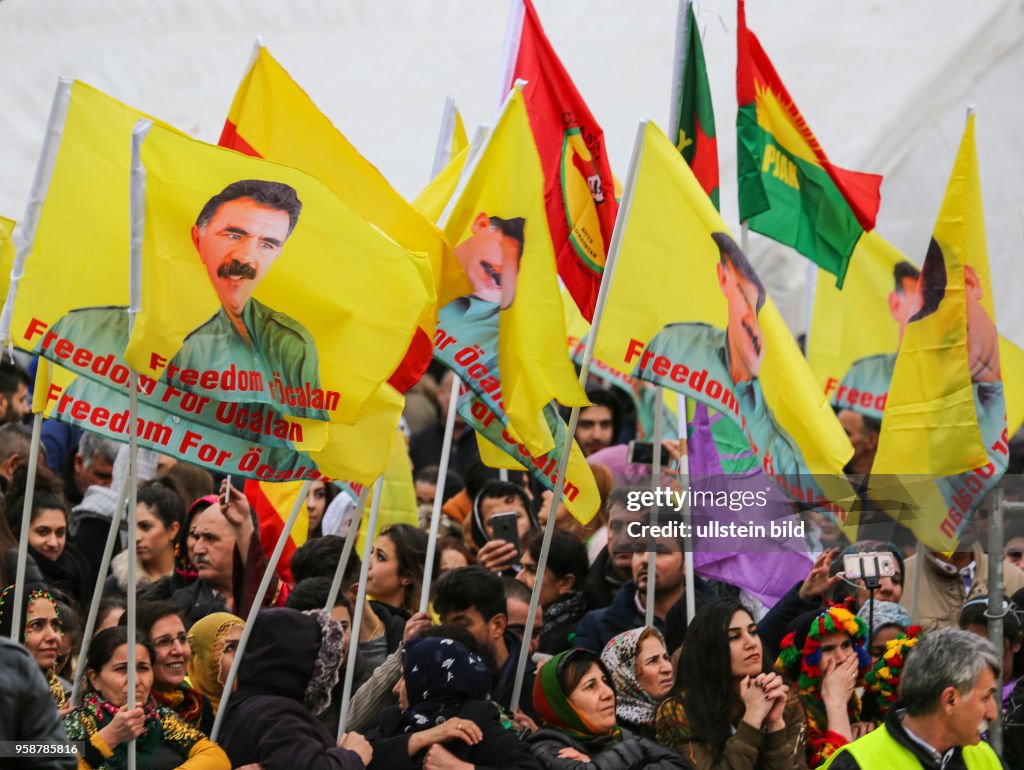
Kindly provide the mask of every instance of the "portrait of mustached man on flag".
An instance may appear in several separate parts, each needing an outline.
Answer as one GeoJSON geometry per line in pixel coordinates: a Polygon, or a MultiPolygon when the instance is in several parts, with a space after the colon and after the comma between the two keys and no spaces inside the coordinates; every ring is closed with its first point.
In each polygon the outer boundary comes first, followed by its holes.
{"type": "MultiPolygon", "coordinates": [[[[253,298],[252,294],[271,269],[299,221],[302,205],[295,189],[285,183],[252,179],[235,181],[208,199],[199,212],[190,230],[191,241],[222,307],[212,317],[188,335],[166,369],[172,379],[177,372],[216,370],[228,378],[235,371],[238,378],[261,379],[272,392],[278,382],[308,383],[311,394],[320,392],[317,351],[312,336],[301,323],[253,298]]],[[[123,349],[127,337],[126,316],[122,308],[103,307],[74,310],[54,325],[53,332],[62,338],[95,339],[97,335],[117,334],[119,343],[100,344],[100,349],[123,349]]],[[[301,416],[311,419],[329,420],[322,396],[301,405],[301,416]]],[[[233,385],[240,390],[250,390],[240,382],[233,385]]]]}

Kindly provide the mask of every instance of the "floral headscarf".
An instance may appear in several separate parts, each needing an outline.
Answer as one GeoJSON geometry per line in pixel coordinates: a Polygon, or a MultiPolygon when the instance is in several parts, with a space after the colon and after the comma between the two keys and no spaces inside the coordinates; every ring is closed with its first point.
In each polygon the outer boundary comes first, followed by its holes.
{"type": "MultiPolygon", "coordinates": [[[[802,645],[798,647],[798,631],[791,632],[782,639],[781,650],[775,668],[795,680],[800,700],[806,714],[808,729],[809,765],[815,767],[827,760],[836,750],[847,742],[843,736],[827,729],[827,720],[820,690],[823,673],[820,666],[822,654],[820,640],[831,633],[844,631],[851,637],[858,660],[859,684],[863,684],[862,678],[873,662],[866,647],[867,623],[842,606],[834,606],[817,614],[811,622],[802,645]]],[[[851,722],[857,721],[860,715],[860,702],[855,693],[850,699],[848,707],[851,722]]]]}
{"type": "Polygon", "coordinates": [[[865,675],[864,705],[862,718],[880,725],[891,705],[899,698],[898,689],[908,653],[919,642],[922,631],[920,626],[912,625],[906,629],[906,633],[888,642],[884,653],[865,675]]]}
{"type": "Polygon", "coordinates": [[[403,675],[410,707],[402,715],[401,724],[404,732],[409,733],[429,728],[441,723],[468,700],[489,700],[492,673],[480,657],[461,644],[449,638],[412,639],[403,649],[403,675]]]}
{"type": "MultiPolygon", "coordinates": [[[[542,723],[584,742],[608,736],[596,731],[569,701],[569,693],[563,692],[559,679],[559,672],[575,657],[581,654],[591,657],[607,674],[607,670],[601,660],[588,651],[578,648],[574,648],[557,654],[543,664],[537,674],[534,685],[533,694],[534,708],[542,723]]],[[[616,724],[610,735],[614,740],[621,740],[621,730],[616,724]]]]}
{"type": "MultiPolygon", "coordinates": [[[[27,588],[23,600],[23,610],[24,614],[20,622],[18,638],[23,644],[25,637],[25,627],[28,617],[29,609],[35,601],[42,599],[49,601],[53,605],[57,618],[61,621],[61,610],[59,604],[44,587],[27,588]]],[[[9,615],[15,588],[13,584],[5,587],[0,594],[0,634],[9,637],[15,620],[9,615]]],[[[63,708],[67,701],[67,694],[56,673],[56,665],[44,672],[50,692],[58,708],[63,708]]]]}
{"type": "Polygon", "coordinates": [[[616,712],[619,719],[635,725],[653,724],[658,703],[643,689],[637,678],[636,666],[641,638],[654,637],[664,645],[664,640],[660,632],[654,628],[637,628],[618,634],[609,641],[601,654],[601,659],[611,674],[611,680],[616,692],[616,712]]]}
{"type": "Polygon", "coordinates": [[[195,688],[209,699],[215,712],[218,708],[224,685],[220,678],[221,659],[228,630],[234,627],[244,628],[244,621],[235,615],[224,612],[216,612],[206,616],[196,622],[189,630],[187,636],[192,653],[187,670],[189,679],[195,688]]]}

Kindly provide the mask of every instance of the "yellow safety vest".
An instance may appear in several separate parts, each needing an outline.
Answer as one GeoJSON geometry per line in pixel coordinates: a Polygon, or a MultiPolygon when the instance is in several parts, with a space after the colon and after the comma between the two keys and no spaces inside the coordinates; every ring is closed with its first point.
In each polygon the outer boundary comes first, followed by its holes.
{"type": "MultiPolygon", "coordinates": [[[[875,770],[880,767],[889,770],[919,770],[922,764],[911,751],[896,740],[888,731],[884,724],[861,738],[844,746],[832,756],[826,764],[822,766],[822,770],[828,770],[839,755],[845,752],[852,754],[862,770],[875,770]]],[[[966,766],[970,770],[1002,770],[1002,764],[993,750],[988,744],[982,742],[973,746],[967,746],[962,749],[966,766]]]]}

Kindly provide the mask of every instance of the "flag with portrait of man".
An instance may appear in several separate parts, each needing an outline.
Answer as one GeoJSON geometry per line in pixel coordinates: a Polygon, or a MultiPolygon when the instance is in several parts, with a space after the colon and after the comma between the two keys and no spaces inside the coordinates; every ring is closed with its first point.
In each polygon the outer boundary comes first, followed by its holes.
{"type": "Polygon", "coordinates": [[[440,309],[434,357],[452,369],[534,455],[542,455],[553,448],[554,440],[541,410],[553,400],[572,406],[588,403],[566,351],[563,313],[552,244],[544,207],[544,178],[522,96],[517,85],[506,102],[500,118],[467,173],[468,178],[444,223],[444,232],[455,248],[455,255],[472,287],[472,293],[455,299],[440,309]]]}
{"type": "Polygon", "coordinates": [[[854,522],[846,517],[854,492],[841,472],[853,449],[763,285],[683,157],[659,129],[646,123],[627,221],[623,225],[621,249],[596,343],[595,356],[625,373],[687,395],[723,413],[741,429],[763,472],[772,478],[790,499],[805,506],[823,508],[848,525],[854,522]]]}

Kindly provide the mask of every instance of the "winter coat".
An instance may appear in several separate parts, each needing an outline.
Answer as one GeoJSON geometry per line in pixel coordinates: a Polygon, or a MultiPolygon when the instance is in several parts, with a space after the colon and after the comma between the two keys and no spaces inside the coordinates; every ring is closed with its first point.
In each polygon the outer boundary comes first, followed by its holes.
{"type": "MultiPolygon", "coordinates": [[[[577,624],[574,646],[590,650],[600,655],[608,641],[620,633],[645,625],[645,619],[636,602],[636,584],[631,580],[623,584],[608,607],[590,611],[577,624]]],[[[655,616],[655,625],[664,635],[665,629],[663,621],[655,616]]]]}
{"type": "Polygon", "coordinates": [[[313,618],[292,610],[271,609],[260,611],[238,670],[238,690],[230,697],[219,741],[235,767],[258,762],[264,770],[361,770],[364,766],[357,753],[336,746],[335,737],[302,701],[313,677],[322,639],[319,626],[313,618]]]}
{"type": "MultiPolygon", "coordinates": [[[[924,554],[924,568],[919,570],[917,555],[906,558],[905,565],[903,594],[900,602],[909,612],[913,593],[913,583],[921,574],[922,582],[918,593],[917,614],[913,618],[914,623],[921,625],[925,631],[957,625],[961,607],[967,601],[988,594],[988,555],[984,553],[980,544],[975,543],[972,548],[976,569],[970,591],[966,591],[963,578],[959,573],[948,574],[935,564],[930,554],[924,554]]],[[[1024,571],[1009,563],[1003,563],[1003,593],[1009,597],[1024,587],[1024,571]]]]}
{"type": "Polygon", "coordinates": [[[558,730],[543,727],[528,738],[530,748],[546,770],[693,770],[692,766],[678,754],[649,740],[623,730],[621,741],[616,741],[609,736],[590,741],[578,740],[558,730]],[[587,763],[574,759],[563,759],[558,756],[559,751],[566,747],[574,749],[589,757],[591,761],[587,763]]]}
{"type": "Polygon", "coordinates": [[[60,590],[75,600],[79,607],[86,607],[90,605],[96,577],[89,565],[72,543],[66,543],[61,555],[55,560],[48,558],[29,545],[28,553],[34,558],[43,578],[43,582],[49,587],[60,590]]]}

